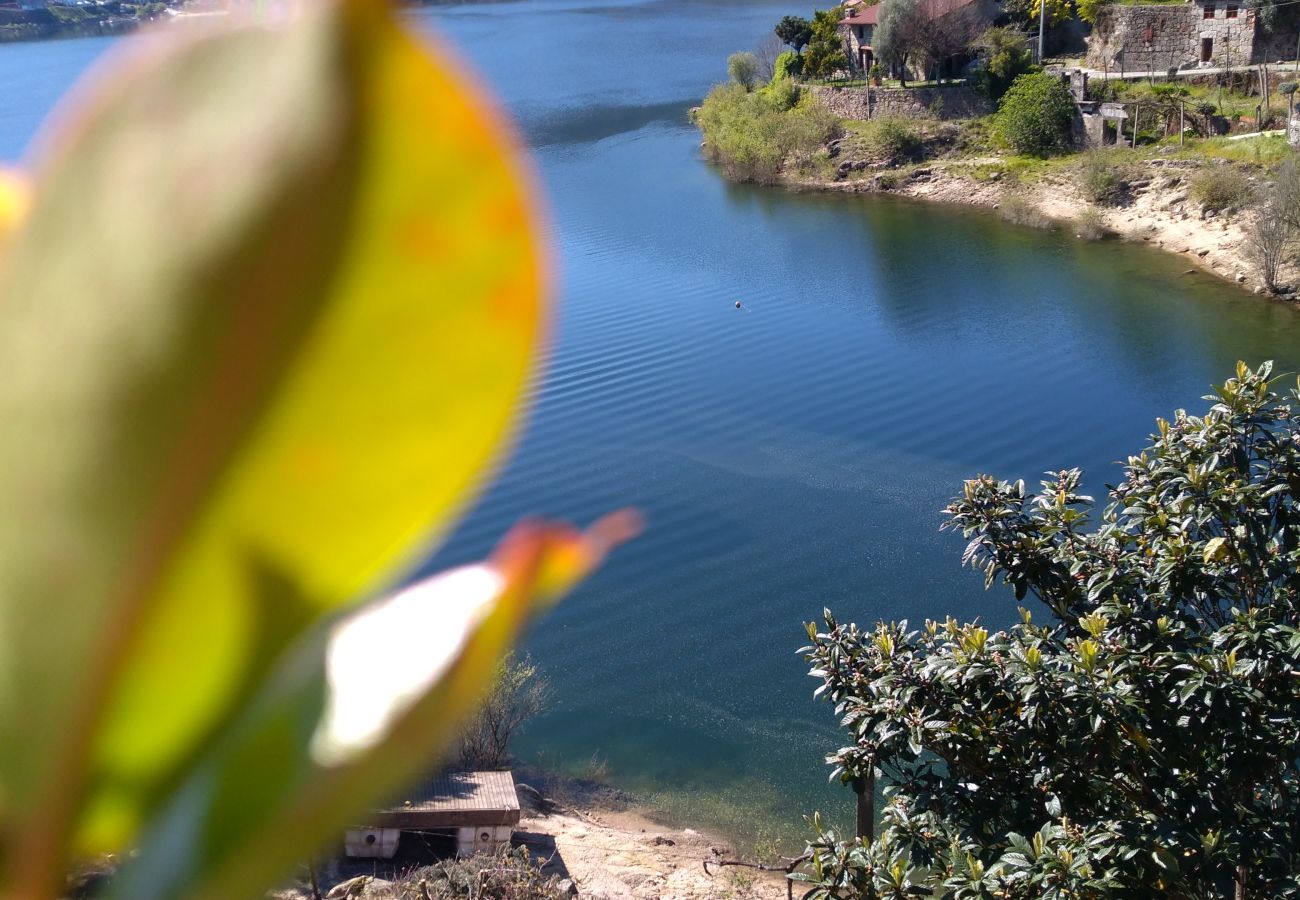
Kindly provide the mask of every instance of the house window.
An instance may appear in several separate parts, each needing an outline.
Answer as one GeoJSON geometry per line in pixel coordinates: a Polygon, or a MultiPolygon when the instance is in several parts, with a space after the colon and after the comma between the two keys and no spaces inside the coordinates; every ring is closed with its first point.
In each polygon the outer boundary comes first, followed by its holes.
{"type": "Polygon", "coordinates": [[[1226,18],[1230,19],[1237,18],[1238,14],[1238,6],[1235,4],[1228,4],[1226,8],[1226,18]]]}
{"type": "Polygon", "coordinates": [[[1206,4],[1203,8],[1203,19],[1213,19],[1215,16],[1215,4],[1206,4]]]}

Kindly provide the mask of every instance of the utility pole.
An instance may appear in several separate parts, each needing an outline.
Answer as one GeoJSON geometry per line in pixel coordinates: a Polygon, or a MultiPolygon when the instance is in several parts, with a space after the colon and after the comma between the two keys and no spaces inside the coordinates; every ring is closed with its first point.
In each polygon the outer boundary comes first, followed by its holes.
{"type": "Polygon", "coordinates": [[[1040,8],[1040,17],[1038,43],[1038,62],[1041,67],[1043,61],[1045,46],[1045,27],[1046,5],[1047,0],[1039,0],[1040,8]]]}

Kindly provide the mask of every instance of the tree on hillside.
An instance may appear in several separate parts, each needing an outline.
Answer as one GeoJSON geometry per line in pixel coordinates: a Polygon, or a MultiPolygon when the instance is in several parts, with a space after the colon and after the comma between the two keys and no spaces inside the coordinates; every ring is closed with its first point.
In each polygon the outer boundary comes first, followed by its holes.
{"type": "Polygon", "coordinates": [[[975,4],[967,4],[936,17],[930,0],[892,0],[882,6],[877,26],[873,36],[873,50],[898,73],[905,83],[908,64],[939,77],[943,63],[956,55],[964,53],[988,26],[988,20],[975,4]]]}
{"type": "Polygon", "coordinates": [[[782,18],[775,27],[774,32],[777,38],[790,47],[798,56],[809,42],[812,36],[812,24],[805,18],[788,14],[782,18]]]}
{"type": "Polygon", "coordinates": [[[986,31],[991,23],[978,4],[970,3],[959,7],[939,16],[928,16],[922,35],[925,56],[934,72],[935,80],[944,76],[944,64],[956,57],[966,54],[982,33],[986,31]]]}
{"type": "Polygon", "coordinates": [[[810,848],[816,856],[806,875],[826,898],[879,898],[932,892],[951,898],[1294,898],[1300,895],[1300,406],[1300,391],[1273,394],[1269,364],[1253,372],[1239,363],[1237,376],[1218,388],[1205,415],[1175,414],[1127,464],[1095,531],[1089,525],[1094,500],[1082,494],[1077,469],[1053,474],[1036,494],[984,475],[971,481],[947,510],[947,526],[969,538],[962,561],[1011,587],[1021,607],[1019,625],[994,633],[976,624],[890,622],[866,629],[840,624],[828,610],[821,630],[809,623],[811,670],[849,734],[849,744],[829,757],[842,781],[865,787],[881,777],[886,799],[878,839],[842,840],[824,829],[810,848]]]}
{"type": "Polygon", "coordinates": [[[741,86],[747,91],[752,91],[759,79],[759,63],[755,54],[747,51],[731,54],[727,59],[728,72],[730,79],[741,86]]]}
{"type": "Polygon", "coordinates": [[[844,13],[840,6],[829,10],[815,11],[811,26],[811,34],[804,57],[803,75],[818,78],[829,78],[847,69],[849,63],[839,31],[838,23],[844,13]]]}
{"type": "Polygon", "coordinates": [[[784,44],[774,35],[767,35],[753,51],[758,65],[758,81],[766,83],[772,81],[776,74],[777,61],[783,53],[792,53],[784,48],[784,44]]]}
{"type": "Polygon", "coordinates": [[[927,24],[927,18],[923,5],[926,0],[891,0],[881,6],[873,36],[873,49],[878,59],[890,70],[898,73],[901,81],[906,84],[908,60],[924,55],[924,35],[927,24]]]}

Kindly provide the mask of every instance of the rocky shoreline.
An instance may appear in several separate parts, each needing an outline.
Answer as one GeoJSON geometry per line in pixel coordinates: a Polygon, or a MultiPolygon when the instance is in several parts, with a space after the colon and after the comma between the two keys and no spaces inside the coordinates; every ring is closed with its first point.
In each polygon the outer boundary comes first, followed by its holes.
{"type": "MultiPolygon", "coordinates": [[[[972,172],[999,164],[1001,158],[992,158],[951,162],[939,160],[911,167],[879,167],[852,161],[847,168],[842,162],[832,178],[786,177],[782,183],[790,189],[855,193],[876,193],[1004,211],[1010,202],[1037,214],[1035,224],[1060,228],[1087,238],[1114,237],[1182,256],[1191,266],[1260,295],[1295,301],[1296,292],[1274,295],[1263,286],[1250,259],[1244,214],[1237,210],[1204,211],[1189,196],[1189,177],[1205,164],[1190,160],[1154,159],[1133,166],[1135,173],[1124,183],[1122,200],[1113,206],[1091,205],[1068,176],[1047,176],[1029,188],[995,174],[977,179],[972,172]],[[1085,214],[1093,217],[1084,227],[1085,214]]],[[[1300,273],[1290,266],[1284,266],[1281,281],[1294,284],[1300,273]]]]}
{"type": "Polygon", "coordinates": [[[130,15],[123,15],[110,11],[94,10],[87,12],[78,7],[73,7],[61,17],[48,9],[24,10],[0,10],[0,43],[6,43],[115,35],[125,34],[138,28],[146,20],[130,15]]]}

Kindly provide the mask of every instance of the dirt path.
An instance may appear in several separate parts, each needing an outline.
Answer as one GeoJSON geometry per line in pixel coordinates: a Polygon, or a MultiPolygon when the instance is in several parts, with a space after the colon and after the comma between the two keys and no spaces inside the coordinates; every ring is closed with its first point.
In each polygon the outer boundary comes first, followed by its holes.
{"type": "Polygon", "coordinates": [[[533,810],[521,823],[516,840],[544,858],[554,853],[552,868],[574,881],[580,898],[596,900],[700,900],[713,897],[722,900],[783,900],[787,896],[784,878],[778,873],[763,873],[750,869],[710,866],[711,875],[703,863],[734,858],[726,843],[690,829],[669,829],[633,811],[595,811],[583,813],[567,810],[545,813],[533,810]]]}

